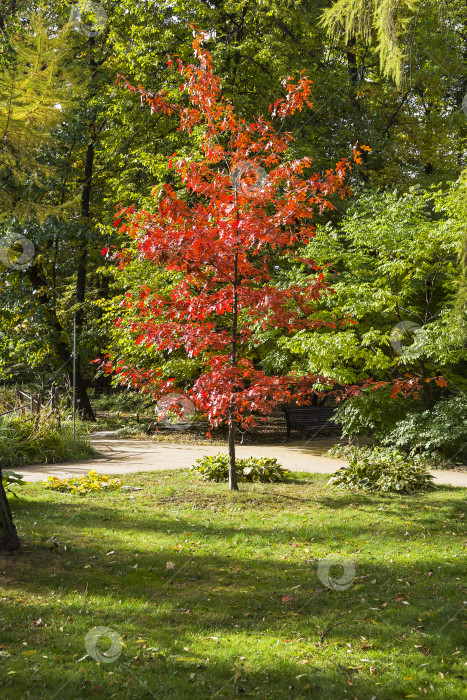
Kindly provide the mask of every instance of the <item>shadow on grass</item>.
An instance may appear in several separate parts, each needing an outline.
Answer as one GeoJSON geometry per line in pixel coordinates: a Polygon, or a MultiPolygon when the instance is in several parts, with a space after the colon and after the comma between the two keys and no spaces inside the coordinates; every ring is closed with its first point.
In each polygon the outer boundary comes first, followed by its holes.
{"type": "Polygon", "coordinates": [[[351,698],[389,700],[413,694],[430,682],[441,683],[438,672],[442,667],[447,680],[436,686],[436,698],[461,697],[451,684],[460,673],[455,653],[464,640],[461,618],[465,569],[460,558],[453,556],[452,540],[441,542],[444,521],[457,529],[462,502],[455,500],[453,488],[438,492],[435,501],[384,496],[306,495],[293,494],[308,511],[312,522],[274,530],[269,509],[277,496],[286,499],[292,516],[296,503],[287,495],[250,492],[234,500],[209,489],[187,487],[175,497],[163,495],[168,512],[160,511],[161,498],[149,485],[131,502],[114,494],[82,499],[47,493],[52,500],[14,502],[20,529],[27,532],[22,552],[0,558],[0,583],[7,592],[2,609],[2,644],[19,651],[13,676],[0,682],[2,698],[34,697],[38,682],[45,697],[75,698],[79,697],[182,698],[232,698],[244,693],[257,698],[351,698]],[[124,636],[125,647],[117,663],[97,667],[93,659],[85,659],[84,637],[95,626],[107,626],[124,636]],[[339,555],[357,548],[362,550],[354,555],[356,575],[346,590],[332,590],[317,576],[317,561],[325,553],[339,555]],[[421,548],[419,528],[407,540],[405,519],[414,517],[409,507],[399,510],[403,504],[412,504],[420,526],[437,516],[437,527],[421,548]],[[370,528],[357,507],[382,519],[389,513],[377,509],[387,504],[395,521],[370,528]],[[213,502],[238,506],[237,513],[221,513],[198,507],[188,514],[182,509],[213,502]],[[20,655],[23,642],[56,660],[52,663],[20,655]],[[254,517],[260,505],[268,510],[268,521],[239,527],[245,516],[254,517]],[[311,512],[317,504],[330,510],[325,530],[320,525],[324,508],[311,512]],[[343,522],[344,513],[360,517],[360,522],[343,522]],[[223,518],[237,517],[238,523],[221,522],[223,518]],[[292,546],[301,539],[302,549],[292,546]],[[405,563],[404,556],[416,549],[405,563]]]}

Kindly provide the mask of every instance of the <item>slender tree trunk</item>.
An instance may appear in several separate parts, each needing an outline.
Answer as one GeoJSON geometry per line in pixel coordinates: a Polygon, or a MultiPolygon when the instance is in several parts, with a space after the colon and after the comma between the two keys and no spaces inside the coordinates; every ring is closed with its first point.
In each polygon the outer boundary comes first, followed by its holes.
{"type": "MultiPolygon", "coordinates": [[[[78,403],[78,410],[79,414],[82,419],[94,422],[96,421],[95,415],[88,395],[86,382],[82,375],[79,364],[77,364],[76,375],[76,396],[78,403]]],[[[72,380],[72,373],[71,378],[72,380]]]]}
{"type": "MultiPolygon", "coordinates": [[[[93,170],[95,151],[96,129],[95,123],[91,123],[89,130],[89,140],[86,154],[84,180],[84,184],[81,197],[81,214],[82,218],[86,223],[90,221],[90,208],[93,170]]],[[[86,241],[82,244],[79,258],[76,285],[76,301],[78,305],[78,311],[76,315],[76,319],[77,339],[81,337],[84,320],[84,307],[86,292],[87,269],[88,255],[88,242],[86,241]]],[[[81,372],[81,359],[78,351],[77,353],[76,371],[76,385],[77,397],[79,401],[79,414],[84,419],[95,421],[95,416],[87,392],[86,384],[81,372]]]]}
{"type": "Polygon", "coordinates": [[[2,481],[2,472],[0,467],[0,551],[14,551],[20,548],[21,544],[17,532],[15,525],[14,525],[10,508],[6,493],[2,481]]]}
{"type": "MultiPolygon", "coordinates": [[[[235,432],[236,426],[235,417],[235,399],[234,392],[231,393],[231,403],[229,417],[229,490],[238,490],[237,476],[236,471],[235,446],[235,432]]],[[[232,338],[232,345],[231,364],[234,368],[237,363],[237,337],[238,315],[238,253],[235,253],[234,264],[233,301],[232,338]]]]}
{"type": "MultiPolygon", "coordinates": [[[[28,277],[32,287],[36,294],[36,299],[42,306],[47,316],[47,325],[53,329],[57,338],[61,338],[64,334],[64,329],[61,324],[56,315],[56,309],[51,306],[51,295],[45,288],[45,284],[47,284],[40,274],[38,268],[34,266],[30,266],[27,271],[28,277]]],[[[80,415],[87,420],[95,421],[95,417],[87,392],[86,381],[82,375],[79,363],[78,362],[76,376],[76,391],[79,401],[80,415]]],[[[59,340],[56,346],[56,350],[60,363],[66,366],[66,371],[70,379],[70,384],[72,380],[71,357],[71,348],[63,340],[59,340]]]]}
{"type": "MultiPolygon", "coordinates": [[[[91,202],[92,184],[97,136],[98,131],[95,118],[89,124],[88,135],[88,142],[85,161],[83,189],[81,195],[81,216],[85,226],[89,226],[91,222],[91,202]]],[[[77,342],[80,338],[85,321],[84,307],[86,295],[86,291],[88,264],[88,240],[84,240],[79,253],[76,283],[76,300],[78,307],[76,318],[77,342]]],[[[79,404],[79,414],[84,419],[95,421],[95,416],[88,396],[86,383],[81,370],[81,359],[78,349],[76,361],[76,391],[79,404]]],[[[97,92],[94,83],[97,76],[98,65],[93,56],[93,50],[95,43],[94,37],[89,37],[89,63],[91,70],[91,97],[97,92]]]]}
{"type": "Polygon", "coordinates": [[[235,421],[231,418],[229,418],[229,486],[229,490],[233,490],[238,491],[238,487],[236,469],[235,442],[235,433],[236,425],[235,421]]]}
{"type": "MultiPolygon", "coordinates": [[[[354,36],[348,39],[346,50],[347,64],[348,72],[351,83],[354,88],[357,83],[359,78],[357,60],[355,48],[356,46],[356,41],[354,36]]],[[[356,94],[354,89],[352,95],[352,99],[355,103],[356,99],[356,94]]]]}

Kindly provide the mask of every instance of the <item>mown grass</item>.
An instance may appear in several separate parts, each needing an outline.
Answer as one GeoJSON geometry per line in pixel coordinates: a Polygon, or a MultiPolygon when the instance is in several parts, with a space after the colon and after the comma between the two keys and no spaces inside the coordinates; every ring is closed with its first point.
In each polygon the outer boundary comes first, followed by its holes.
{"type": "MultiPolygon", "coordinates": [[[[465,567],[464,550],[466,490],[442,487],[429,496],[355,495],[330,490],[323,475],[295,474],[287,484],[244,484],[240,493],[229,494],[225,485],[200,482],[182,472],[158,473],[125,476],[125,484],[144,487],[142,491],[101,493],[82,497],[46,491],[39,485],[27,485],[12,505],[24,545],[20,553],[0,556],[1,613],[0,690],[1,698],[168,698],[176,700],[237,697],[339,700],[390,700],[418,697],[452,700],[465,697],[465,567]],[[338,591],[325,586],[316,574],[319,559],[328,556],[355,562],[355,578],[347,590],[338,591]],[[109,627],[120,640],[114,663],[97,662],[85,647],[85,637],[93,627],[109,627]]],[[[103,652],[110,642],[104,636],[96,647],[103,652]]]]}

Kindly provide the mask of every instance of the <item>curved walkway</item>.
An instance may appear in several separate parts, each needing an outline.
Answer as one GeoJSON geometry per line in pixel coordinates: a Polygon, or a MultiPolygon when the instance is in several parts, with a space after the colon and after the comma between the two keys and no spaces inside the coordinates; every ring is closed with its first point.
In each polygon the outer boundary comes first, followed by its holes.
{"type": "MultiPolygon", "coordinates": [[[[104,435],[96,434],[93,439],[93,444],[101,455],[98,459],[83,462],[49,465],[38,465],[18,468],[14,470],[23,475],[27,481],[41,481],[52,475],[62,478],[84,475],[91,469],[95,469],[98,473],[119,474],[186,468],[190,466],[200,457],[228,451],[227,446],[156,443],[149,440],[114,439],[104,435]]],[[[237,455],[241,457],[256,456],[275,457],[283,467],[292,471],[299,471],[315,473],[331,473],[347,462],[343,460],[326,458],[322,454],[335,442],[329,438],[311,441],[302,440],[263,446],[237,446],[237,455]]],[[[467,472],[434,470],[436,483],[467,487],[467,472]]]]}

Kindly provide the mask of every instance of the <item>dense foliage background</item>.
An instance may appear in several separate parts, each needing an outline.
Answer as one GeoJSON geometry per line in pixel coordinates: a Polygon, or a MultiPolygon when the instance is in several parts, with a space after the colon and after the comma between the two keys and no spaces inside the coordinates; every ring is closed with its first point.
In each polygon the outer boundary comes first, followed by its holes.
{"type": "MultiPolygon", "coordinates": [[[[78,344],[78,394],[83,417],[93,419],[90,390],[108,386],[111,378],[100,376],[91,361],[108,353],[145,367],[160,367],[166,377],[194,378],[198,370],[197,362],[180,352],[169,356],[135,346],[129,324],[116,329],[113,322],[126,292],[148,286],[161,289],[175,283],[172,273],[138,259],[120,271],[102,250],[133,247],[132,241],[120,239],[112,225],[117,204],[151,207],[151,190],[163,181],[178,186],[167,164],[170,153],[196,150],[196,140],[177,130],[173,115],[153,114],[116,82],[117,74],[180,103],[180,86],[167,66],[167,55],[192,60],[192,24],[204,30],[225,95],[240,116],[251,119],[284,93],[281,78],[305,71],[312,80],[312,112],[295,114],[286,127],[295,135],[294,157],[312,156],[316,172],[322,173],[359,141],[373,149],[349,181],[355,195],[321,217],[315,239],[303,253],[323,265],[334,292],[322,298],[318,311],[327,319],[353,318],[354,325],[286,335],[272,328],[257,329],[253,361],[270,374],[291,370],[330,374],[343,384],[365,380],[392,381],[407,374],[425,379],[444,376],[447,386],[426,382],[419,399],[397,400],[397,414],[405,420],[465,395],[466,237],[465,225],[466,105],[467,8],[463,2],[398,3],[398,15],[391,14],[391,1],[380,2],[381,14],[361,17],[362,2],[229,0],[158,3],[151,0],[102,0],[106,20],[96,33],[69,24],[70,5],[63,1],[8,0],[0,11],[0,187],[2,251],[0,266],[0,369],[3,388],[19,384],[44,388],[69,382],[73,319],[76,315],[78,344]],[[21,266],[22,247],[6,244],[22,235],[34,245],[34,258],[21,266]],[[386,9],[394,24],[384,35],[386,9]]],[[[277,284],[306,281],[305,272],[277,260],[277,284]]],[[[385,416],[392,400],[377,396],[385,416]]],[[[96,19],[82,11],[83,25],[90,26],[96,19]]],[[[393,421],[387,428],[401,441],[393,421]]]]}

